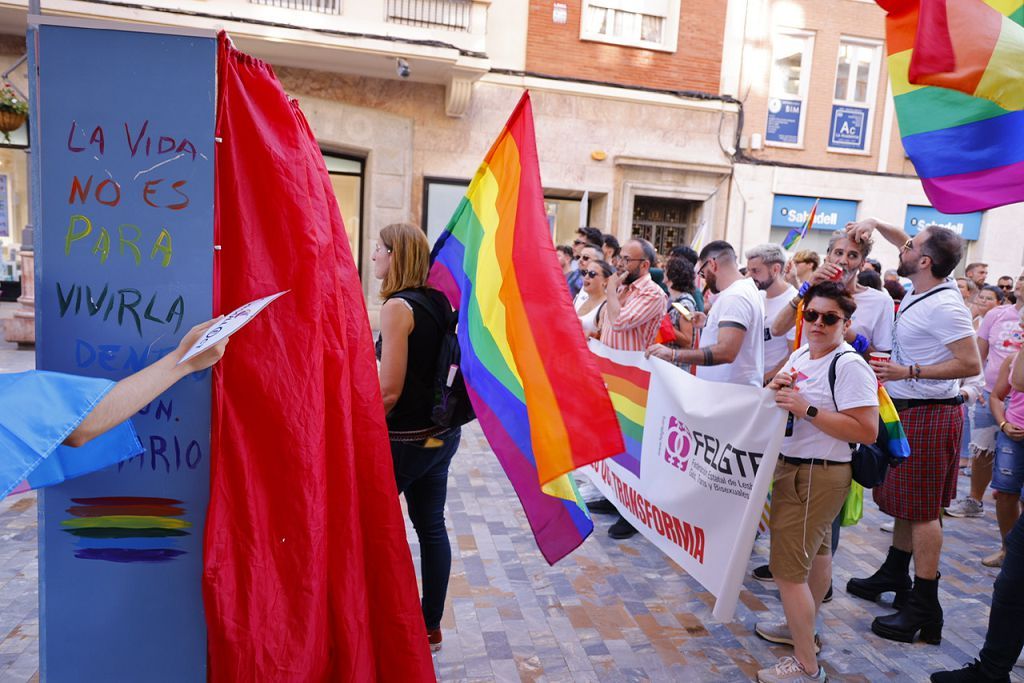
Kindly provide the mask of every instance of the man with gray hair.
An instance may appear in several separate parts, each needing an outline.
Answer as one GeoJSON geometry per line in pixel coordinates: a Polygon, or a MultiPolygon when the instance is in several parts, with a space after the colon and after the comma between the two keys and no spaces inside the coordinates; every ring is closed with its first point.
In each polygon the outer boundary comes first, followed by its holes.
{"type": "Polygon", "coordinates": [[[795,328],[780,336],[774,336],[771,332],[771,324],[779,313],[797,293],[796,288],[784,281],[783,275],[786,259],[785,253],[778,244],[767,243],[756,246],[746,252],[748,274],[759,290],[765,305],[764,342],[764,384],[768,383],[781,369],[791,352],[790,342],[795,340],[795,328]]]}

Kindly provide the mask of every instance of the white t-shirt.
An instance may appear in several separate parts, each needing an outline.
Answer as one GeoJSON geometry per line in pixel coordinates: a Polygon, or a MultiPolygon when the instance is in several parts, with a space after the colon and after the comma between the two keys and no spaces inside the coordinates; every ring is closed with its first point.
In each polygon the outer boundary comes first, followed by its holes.
{"type": "Polygon", "coordinates": [[[767,292],[762,290],[760,293],[765,304],[764,341],[764,366],[765,372],[769,372],[790,355],[790,342],[795,340],[795,326],[785,335],[775,338],[770,331],[772,323],[779,314],[797,294],[797,290],[789,284],[786,289],[779,295],[775,297],[768,297],[767,292]]]}
{"type": "MultiPolygon", "coordinates": [[[[953,359],[953,355],[946,345],[974,335],[971,313],[967,309],[956,285],[949,281],[936,286],[943,291],[928,290],[922,294],[911,292],[902,301],[894,326],[892,360],[900,365],[909,366],[915,363],[926,366],[944,362],[953,359]]],[[[956,397],[959,392],[959,381],[955,379],[941,380],[892,380],[884,385],[892,398],[915,399],[943,399],[956,397]]]]}
{"type": "MultiPolygon", "coordinates": [[[[820,411],[841,411],[854,408],[878,405],[877,379],[867,363],[856,353],[846,353],[839,358],[836,368],[835,399],[834,405],[828,378],[830,365],[836,354],[854,349],[844,341],[835,351],[815,360],[811,359],[808,345],[803,346],[792,354],[782,369],[798,376],[795,385],[806,400],[820,411]]],[[[780,452],[788,457],[824,459],[835,462],[850,462],[851,450],[848,443],[825,434],[811,421],[794,416],[792,435],[784,438],[780,452]]]]}
{"type": "Polygon", "coordinates": [[[894,315],[894,301],[887,292],[867,287],[863,291],[853,295],[857,306],[851,320],[851,328],[855,333],[865,336],[875,349],[881,351],[890,351],[892,347],[892,338],[894,315]]]}
{"type": "Polygon", "coordinates": [[[764,301],[753,281],[748,278],[741,278],[717,295],[700,338],[701,348],[713,345],[718,341],[719,327],[722,323],[735,323],[743,326],[746,331],[740,350],[733,362],[712,366],[697,366],[697,377],[705,380],[739,384],[748,384],[758,387],[763,386],[764,362],[764,338],[763,329],[765,314],[764,301]]]}

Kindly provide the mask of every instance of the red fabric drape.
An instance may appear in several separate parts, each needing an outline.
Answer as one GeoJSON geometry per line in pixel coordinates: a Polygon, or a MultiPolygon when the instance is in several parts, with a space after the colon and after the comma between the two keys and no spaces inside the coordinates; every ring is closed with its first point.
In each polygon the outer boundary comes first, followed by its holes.
{"type": "Polygon", "coordinates": [[[214,376],[211,494],[205,537],[204,597],[208,628],[211,681],[417,681],[434,679],[412,562],[398,499],[363,294],[340,214],[317,143],[297,104],[290,102],[269,66],[235,50],[220,36],[216,204],[217,268],[215,275],[216,310],[228,311],[257,297],[292,289],[235,337],[214,376]]]}

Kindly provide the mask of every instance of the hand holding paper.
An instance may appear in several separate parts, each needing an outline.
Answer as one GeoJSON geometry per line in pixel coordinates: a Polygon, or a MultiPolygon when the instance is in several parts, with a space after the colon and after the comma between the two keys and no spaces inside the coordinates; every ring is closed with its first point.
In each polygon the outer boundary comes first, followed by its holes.
{"type": "Polygon", "coordinates": [[[252,301],[236,309],[229,314],[214,322],[199,338],[180,359],[177,364],[179,365],[186,362],[211,347],[228,338],[251,320],[268,305],[276,299],[291,290],[286,290],[273,295],[252,301]]]}

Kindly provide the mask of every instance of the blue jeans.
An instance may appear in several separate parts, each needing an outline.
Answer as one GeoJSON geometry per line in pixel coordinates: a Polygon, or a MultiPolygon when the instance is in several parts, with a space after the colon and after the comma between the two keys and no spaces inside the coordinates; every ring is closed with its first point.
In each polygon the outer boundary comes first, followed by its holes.
{"type": "Polygon", "coordinates": [[[409,517],[415,529],[419,542],[423,596],[421,605],[427,629],[439,628],[443,612],[451,568],[451,548],[446,528],[444,514],[449,466],[461,440],[461,429],[456,429],[444,438],[441,447],[426,448],[414,443],[391,441],[393,461],[398,492],[405,495],[409,517]]]}
{"type": "Polygon", "coordinates": [[[1020,628],[1024,620],[1024,516],[1021,516],[1005,540],[1005,557],[1000,571],[996,579],[993,593],[989,624],[984,645],[979,656],[984,673],[995,679],[1008,677],[1024,647],[1024,628],[1020,628]]]}
{"type": "Polygon", "coordinates": [[[1012,495],[1020,495],[1024,486],[1024,442],[1012,440],[1003,433],[999,433],[996,438],[996,446],[991,487],[996,491],[1012,495]]]}

